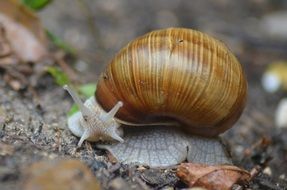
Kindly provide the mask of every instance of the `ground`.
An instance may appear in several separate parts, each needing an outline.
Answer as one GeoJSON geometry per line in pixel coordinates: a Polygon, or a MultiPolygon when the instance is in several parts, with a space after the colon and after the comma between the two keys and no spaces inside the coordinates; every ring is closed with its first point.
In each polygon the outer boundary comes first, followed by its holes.
{"type": "MultiPolygon", "coordinates": [[[[252,189],[287,189],[287,128],[276,128],[274,124],[274,112],[280,99],[287,95],[284,91],[273,94],[267,94],[261,87],[260,79],[267,65],[275,61],[287,59],[286,50],[287,37],[273,36],[264,26],[265,18],[274,12],[286,10],[287,4],[283,1],[229,1],[225,0],[209,1],[185,1],[181,0],[173,1],[134,1],[128,0],[114,1],[110,0],[92,1],[72,1],[65,0],[54,2],[39,14],[42,21],[47,28],[68,42],[77,49],[79,58],[69,64],[77,69],[83,82],[95,82],[99,73],[118,50],[131,39],[153,29],[174,26],[193,28],[206,32],[224,41],[237,56],[244,68],[249,84],[247,105],[240,119],[232,129],[222,135],[229,145],[235,164],[247,170],[251,170],[257,165],[265,169],[247,185],[252,189]]],[[[115,164],[108,161],[106,152],[96,148],[94,143],[85,143],[81,148],[77,148],[78,139],[69,132],[66,126],[67,112],[72,104],[71,99],[62,88],[55,84],[52,78],[48,75],[42,76],[35,87],[36,95],[26,88],[17,92],[11,89],[3,80],[3,74],[0,74],[0,111],[6,116],[0,130],[0,179],[1,189],[18,189],[22,187],[25,171],[33,163],[40,160],[50,160],[69,157],[79,159],[86,163],[98,179],[104,189],[117,188],[119,184],[132,189],[141,189],[171,187],[180,188],[185,186],[176,176],[173,167],[166,170],[145,169],[127,165],[115,164]]]]}

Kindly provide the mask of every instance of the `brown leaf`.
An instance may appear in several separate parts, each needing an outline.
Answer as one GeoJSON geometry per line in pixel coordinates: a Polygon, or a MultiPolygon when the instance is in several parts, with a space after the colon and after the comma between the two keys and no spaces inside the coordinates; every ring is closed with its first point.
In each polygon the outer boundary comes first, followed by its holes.
{"type": "Polygon", "coordinates": [[[4,80],[8,85],[9,83],[9,85],[13,90],[18,91],[24,86],[20,81],[16,79],[11,77],[11,75],[5,74],[4,76],[4,80]]]}
{"type": "Polygon", "coordinates": [[[1,59],[3,57],[9,56],[12,52],[11,48],[6,36],[4,27],[2,27],[4,26],[0,24],[0,55],[1,59]]]}
{"type": "Polygon", "coordinates": [[[114,164],[117,163],[118,163],[118,161],[109,151],[107,154],[108,161],[114,164]]]}
{"type": "Polygon", "coordinates": [[[203,187],[209,190],[219,189],[222,190],[227,190],[232,188],[235,183],[242,183],[250,180],[250,174],[246,171],[235,166],[227,165],[223,165],[211,166],[203,164],[183,163],[178,167],[177,172],[178,177],[183,181],[189,185],[189,187],[194,187],[198,186],[203,187]]]}
{"type": "Polygon", "coordinates": [[[36,16],[29,10],[21,4],[16,0],[7,0],[3,1],[0,1],[0,22],[3,26],[6,32],[7,38],[12,48],[15,53],[22,61],[27,62],[36,62],[40,60],[44,57],[48,55],[47,45],[47,41],[45,35],[44,29],[36,16]]]}
{"type": "Polygon", "coordinates": [[[58,189],[67,190],[71,189],[84,190],[99,190],[100,188],[99,182],[91,172],[88,167],[81,162],[77,160],[55,160],[53,161],[42,161],[35,163],[28,167],[25,171],[25,177],[26,177],[24,185],[24,189],[29,190],[37,189],[39,190],[58,189]]]}
{"type": "Polygon", "coordinates": [[[29,76],[32,72],[32,68],[28,65],[6,65],[8,66],[3,66],[1,67],[5,69],[5,73],[3,78],[4,80],[13,90],[18,91],[25,88],[29,85],[29,80],[27,76],[29,76]]]}
{"type": "Polygon", "coordinates": [[[6,32],[2,24],[0,22],[0,66],[3,65],[8,65],[15,64],[19,61],[14,53],[8,40],[6,34],[6,32]]]}

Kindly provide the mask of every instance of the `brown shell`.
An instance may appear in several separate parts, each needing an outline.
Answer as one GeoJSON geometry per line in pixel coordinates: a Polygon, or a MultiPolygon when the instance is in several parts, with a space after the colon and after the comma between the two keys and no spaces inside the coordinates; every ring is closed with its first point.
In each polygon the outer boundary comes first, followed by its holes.
{"type": "Polygon", "coordinates": [[[109,110],[115,105],[117,101],[123,101],[124,105],[120,110],[116,116],[121,119],[129,122],[140,123],[144,123],[158,121],[164,122],[170,119],[174,119],[180,122],[186,130],[195,134],[199,134],[205,136],[214,136],[228,129],[234,124],[241,114],[245,105],[247,88],[246,80],[241,66],[235,57],[223,43],[207,35],[197,31],[189,29],[177,28],[169,28],[151,32],[134,40],[125,46],[113,59],[99,79],[96,94],[96,98],[99,103],[105,110],[109,110]]]}

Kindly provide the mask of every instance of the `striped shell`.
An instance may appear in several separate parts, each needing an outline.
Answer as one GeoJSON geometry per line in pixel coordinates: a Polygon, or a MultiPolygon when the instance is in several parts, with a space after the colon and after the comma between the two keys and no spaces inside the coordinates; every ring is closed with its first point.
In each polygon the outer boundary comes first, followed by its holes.
{"type": "Polygon", "coordinates": [[[223,43],[207,35],[197,31],[189,29],[177,28],[170,28],[151,32],[134,40],[126,45],[112,60],[100,77],[98,83],[96,94],[96,99],[101,106],[106,110],[110,110],[118,101],[123,101],[124,105],[119,111],[116,116],[122,120],[135,123],[151,123],[156,121],[165,122],[171,120],[175,120],[182,124],[183,128],[191,133],[206,136],[215,136],[223,132],[229,128],[234,124],[241,114],[245,105],[247,88],[246,80],[241,66],[235,57],[223,43]]]}

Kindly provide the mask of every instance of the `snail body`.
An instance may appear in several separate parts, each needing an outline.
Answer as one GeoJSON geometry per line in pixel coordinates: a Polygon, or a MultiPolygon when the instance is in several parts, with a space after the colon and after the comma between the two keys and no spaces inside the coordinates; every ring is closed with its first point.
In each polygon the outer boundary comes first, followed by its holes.
{"type": "MultiPolygon", "coordinates": [[[[197,144],[198,140],[196,142],[189,140],[194,135],[204,136],[205,142],[213,142],[215,138],[233,125],[239,117],[245,105],[247,85],[241,65],[223,43],[203,33],[189,29],[175,28],[170,28],[151,32],[132,41],[117,54],[101,75],[97,84],[97,90],[95,95],[83,104],[77,96],[69,87],[65,87],[70,93],[75,101],[79,105],[81,112],[76,114],[69,119],[68,126],[75,135],[81,137],[80,146],[85,139],[93,141],[114,139],[122,143],[106,147],[121,161],[128,160],[132,162],[148,163],[153,166],[169,166],[169,160],[161,164],[139,158],[129,159],[131,155],[126,158],[122,158],[119,146],[126,146],[136,141],[131,139],[142,139],[137,132],[132,136],[127,135],[122,138],[122,133],[119,127],[122,124],[136,126],[133,130],[146,130],[144,137],[151,136],[155,133],[160,134],[171,141],[167,135],[169,130],[173,134],[179,134],[176,138],[183,140],[174,144],[180,144],[184,153],[178,155],[170,164],[178,163],[191,152],[192,148],[187,151],[191,144],[197,144]]],[[[225,154],[224,148],[218,148],[218,154],[220,158],[225,154]]],[[[162,154],[162,159],[167,158],[166,154],[162,154]]],[[[160,143],[162,142],[154,142],[155,147],[160,143]]],[[[145,147],[154,147],[146,145],[145,147]]]]}

